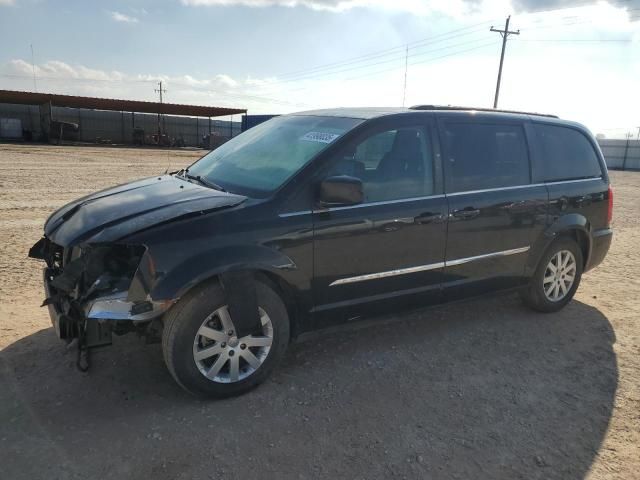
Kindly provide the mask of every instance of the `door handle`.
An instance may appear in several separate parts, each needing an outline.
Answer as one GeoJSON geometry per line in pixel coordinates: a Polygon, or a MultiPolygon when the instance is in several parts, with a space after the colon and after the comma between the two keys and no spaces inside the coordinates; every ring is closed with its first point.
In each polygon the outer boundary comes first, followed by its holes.
{"type": "Polygon", "coordinates": [[[464,220],[471,219],[475,218],[480,215],[480,210],[472,207],[467,207],[463,209],[453,210],[450,215],[451,217],[464,220]]]}
{"type": "Polygon", "coordinates": [[[574,202],[577,207],[581,207],[588,200],[587,196],[582,196],[577,198],[576,198],[574,202]]]}
{"type": "Polygon", "coordinates": [[[565,211],[568,206],[569,200],[565,197],[561,197],[556,200],[555,200],[550,203],[557,205],[557,208],[561,211],[565,211]]]}
{"type": "Polygon", "coordinates": [[[444,216],[440,213],[426,212],[414,218],[415,223],[420,224],[427,224],[436,221],[440,221],[444,219],[444,216]]]}

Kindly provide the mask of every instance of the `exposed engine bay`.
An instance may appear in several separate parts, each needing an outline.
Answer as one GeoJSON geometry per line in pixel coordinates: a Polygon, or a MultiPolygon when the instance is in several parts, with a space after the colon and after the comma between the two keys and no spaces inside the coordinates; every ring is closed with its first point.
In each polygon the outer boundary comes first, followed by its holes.
{"type": "Polygon", "coordinates": [[[46,297],[42,306],[48,306],[53,324],[59,337],[67,342],[78,341],[78,367],[85,372],[88,367],[88,348],[111,344],[112,333],[119,335],[133,331],[146,336],[148,341],[155,341],[161,326],[152,326],[152,321],[163,313],[169,307],[165,303],[152,302],[148,295],[147,277],[153,267],[148,257],[144,262],[146,247],[139,245],[115,244],[85,244],[65,249],[43,236],[29,251],[29,257],[45,260],[44,278],[46,297]]]}

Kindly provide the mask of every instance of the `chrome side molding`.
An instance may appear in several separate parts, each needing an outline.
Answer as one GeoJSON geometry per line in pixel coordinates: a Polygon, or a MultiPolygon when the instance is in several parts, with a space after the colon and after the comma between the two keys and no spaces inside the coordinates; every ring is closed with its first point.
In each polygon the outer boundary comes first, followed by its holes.
{"type": "Polygon", "coordinates": [[[328,286],[335,286],[389,277],[414,273],[459,265],[475,261],[524,253],[530,250],[530,246],[495,252],[474,256],[423,265],[393,270],[362,275],[335,280],[328,286]]]}
{"type": "Polygon", "coordinates": [[[445,262],[440,262],[436,263],[400,269],[393,270],[382,272],[374,273],[340,279],[335,281],[329,285],[333,286],[354,283],[369,280],[401,275],[437,269],[445,266],[445,262]]]}
{"type": "Polygon", "coordinates": [[[467,263],[474,261],[506,256],[518,254],[527,252],[531,248],[529,246],[518,248],[484,254],[471,257],[462,258],[453,260],[449,260],[445,261],[445,267],[459,265],[467,263]]]}

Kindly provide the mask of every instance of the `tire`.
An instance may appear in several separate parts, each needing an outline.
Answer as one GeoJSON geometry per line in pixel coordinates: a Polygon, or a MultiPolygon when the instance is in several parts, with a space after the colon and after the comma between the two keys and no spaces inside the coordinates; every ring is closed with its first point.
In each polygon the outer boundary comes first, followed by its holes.
{"type": "Polygon", "coordinates": [[[194,395],[221,398],[243,394],[263,382],[270,374],[284,356],[289,342],[289,320],[287,310],[280,296],[270,287],[260,281],[256,281],[256,291],[263,328],[261,335],[251,335],[238,339],[227,334],[233,327],[226,305],[224,291],[218,282],[212,282],[195,288],[182,298],[165,316],[162,343],[164,359],[169,371],[179,385],[194,395]]]}
{"type": "Polygon", "coordinates": [[[580,283],[584,262],[581,248],[575,241],[567,237],[560,237],[551,244],[543,255],[529,284],[521,293],[521,298],[526,306],[540,312],[549,313],[558,311],[571,301],[580,283]],[[559,272],[566,271],[564,278],[561,272],[556,276],[550,266],[558,263],[559,260],[561,264],[568,257],[567,265],[573,260],[576,268],[572,269],[566,267],[559,272]],[[574,280],[569,284],[567,283],[572,275],[574,280]],[[570,252],[572,258],[565,253],[570,252]]]}

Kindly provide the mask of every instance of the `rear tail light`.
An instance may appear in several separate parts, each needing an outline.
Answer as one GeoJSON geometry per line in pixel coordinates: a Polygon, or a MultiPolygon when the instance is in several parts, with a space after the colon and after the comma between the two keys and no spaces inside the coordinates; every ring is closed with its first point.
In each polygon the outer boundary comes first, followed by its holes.
{"type": "Polygon", "coordinates": [[[612,221],[613,211],[613,191],[611,185],[609,185],[608,192],[608,199],[607,220],[607,225],[610,226],[612,221]]]}

